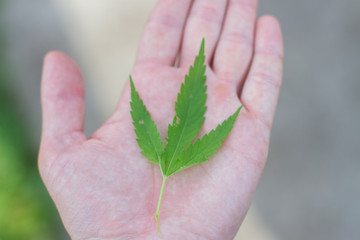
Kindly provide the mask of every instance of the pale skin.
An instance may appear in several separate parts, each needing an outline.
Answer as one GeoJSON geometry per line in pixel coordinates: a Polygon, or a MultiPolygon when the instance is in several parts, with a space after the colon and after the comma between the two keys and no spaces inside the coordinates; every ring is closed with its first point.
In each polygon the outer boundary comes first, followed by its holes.
{"type": "MultiPolygon", "coordinates": [[[[168,126],[174,115],[174,103],[182,81],[200,46],[201,38],[205,38],[205,47],[208,93],[206,118],[202,132],[208,132],[233,113],[240,105],[244,104],[232,131],[220,149],[208,161],[168,177],[164,190],[159,219],[162,239],[232,239],[242,223],[266,161],[271,127],[281,84],[283,47],[279,22],[273,16],[263,16],[256,20],[256,0],[160,0],[151,15],[143,33],[132,75],[136,88],[156,123],[164,140],[166,136],[168,126]],[[173,66],[178,55],[180,66],[173,66]]],[[[42,84],[43,127],[39,160],[40,172],[47,188],[55,203],[65,227],[73,239],[160,239],[156,223],[155,214],[162,181],[162,175],[159,166],[150,162],[140,154],[129,111],[130,89],[127,83],[119,101],[117,108],[109,119],[89,138],[83,133],[84,115],[84,89],[82,76],[73,60],[62,52],[51,52],[45,57],[42,84]]]]}

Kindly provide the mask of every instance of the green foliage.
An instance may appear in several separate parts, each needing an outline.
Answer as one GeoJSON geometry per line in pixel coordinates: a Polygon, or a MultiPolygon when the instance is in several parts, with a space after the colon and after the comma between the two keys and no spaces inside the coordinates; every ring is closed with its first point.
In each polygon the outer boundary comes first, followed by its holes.
{"type": "MultiPolygon", "coordinates": [[[[47,193],[38,173],[37,166],[37,152],[30,144],[29,132],[24,115],[20,109],[20,102],[15,101],[16,92],[12,90],[11,86],[13,79],[9,69],[11,69],[4,53],[0,55],[0,240],[37,240],[60,239],[55,236],[59,222],[55,220],[56,212],[51,200],[47,193]]],[[[3,30],[0,21],[0,52],[5,53],[5,45],[3,34],[3,30]]],[[[0,17],[2,3],[0,0],[0,17]]]]}
{"type": "Polygon", "coordinates": [[[159,164],[163,175],[163,181],[160,193],[156,216],[159,229],[159,223],[158,219],[161,200],[166,179],[171,175],[184,169],[205,161],[219,149],[223,142],[230,132],[242,107],[242,106],[232,115],[208,134],[197,140],[193,143],[194,139],[198,133],[205,119],[204,115],[206,110],[205,104],[207,96],[205,83],[206,79],[205,73],[204,38],[203,40],[198,55],[195,59],[194,65],[190,67],[189,74],[185,76],[185,81],[182,85],[175,104],[175,116],[172,123],[168,128],[168,135],[165,149],[163,149],[163,144],[156,126],[134,86],[130,76],[131,88],[131,114],[139,147],[142,149],[142,154],[148,158],[151,162],[159,164]]]}
{"type": "Polygon", "coordinates": [[[14,96],[4,78],[10,76],[0,69],[0,171],[0,240],[11,240],[38,240],[57,239],[52,231],[55,231],[54,227],[58,225],[55,219],[55,210],[38,173],[37,166],[37,154],[30,145],[27,128],[24,124],[22,115],[13,97],[14,96]]]}

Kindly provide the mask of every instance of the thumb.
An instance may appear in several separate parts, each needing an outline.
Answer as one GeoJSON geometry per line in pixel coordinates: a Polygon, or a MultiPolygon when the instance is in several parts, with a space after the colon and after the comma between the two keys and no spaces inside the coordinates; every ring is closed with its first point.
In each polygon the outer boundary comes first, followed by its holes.
{"type": "Polygon", "coordinates": [[[43,121],[41,143],[39,159],[39,164],[40,172],[44,173],[60,153],[64,152],[68,147],[82,142],[86,140],[86,136],[83,132],[84,116],[85,111],[84,98],[84,89],[82,76],[75,62],[70,57],[63,53],[59,52],[50,52],[45,56],[43,70],[41,90],[42,116],[43,121]]]}

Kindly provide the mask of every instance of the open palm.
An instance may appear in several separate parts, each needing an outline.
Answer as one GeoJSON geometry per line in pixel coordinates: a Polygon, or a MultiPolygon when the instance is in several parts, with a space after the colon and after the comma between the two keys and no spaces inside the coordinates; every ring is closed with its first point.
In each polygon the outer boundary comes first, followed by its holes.
{"type": "MultiPolygon", "coordinates": [[[[160,225],[163,239],[233,239],[245,215],[266,160],[271,126],[281,82],[282,60],[282,42],[279,24],[273,17],[265,16],[256,21],[256,0],[250,0],[160,0],[148,22],[143,35],[134,69],[132,74],[137,90],[159,128],[162,138],[166,138],[167,128],[174,115],[174,103],[182,81],[198,50],[202,37],[206,39],[205,53],[207,68],[207,110],[202,132],[208,132],[230,115],[242,104],[245,104],[232,131],[220,149],[208,161],[178,173],[168,178],[165,188],[160,213],[160,225]],[[174,66],[177,56],[179,60],[178,66],[174,66]]],[[[57,207],[66,228],[73,239],[158,239],[155,214],[162,178],[159,166],[151,163],[140,154],[130,114],[130,87],[126,85],[116,110],[109,120],[88,139],[83,132],[84,110],[84,91],[82,77],[75,63],[67,55],[57,52],[51,52],[45,58],[42,87],[43,129],[39,161],[41,175],[57,207]]]]}

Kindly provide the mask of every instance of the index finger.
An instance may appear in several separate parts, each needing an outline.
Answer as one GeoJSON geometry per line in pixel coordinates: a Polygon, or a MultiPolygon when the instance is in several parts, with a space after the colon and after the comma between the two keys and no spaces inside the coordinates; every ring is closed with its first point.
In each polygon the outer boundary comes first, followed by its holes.
{"type": "Polygon", "coordinates": [[[191,5],[192,0],[159,0],[156,6],[147,22],[145,29],[141,38],[138,53],[136,59],[136,63],[146,62],[157,63],[168,65],[174,65],[180,46],[183,30],[189,9],[191,5]]]}

